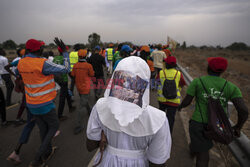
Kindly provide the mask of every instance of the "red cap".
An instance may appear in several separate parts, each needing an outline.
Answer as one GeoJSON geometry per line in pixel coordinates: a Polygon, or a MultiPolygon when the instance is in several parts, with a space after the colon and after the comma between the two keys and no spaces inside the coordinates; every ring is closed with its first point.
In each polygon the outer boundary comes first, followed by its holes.
{"type": "Polygon", "coordinates": [[[32,51],[30,52],[38,51],[41,47],[42,46],[46,44],[42,41],[40,41],[33,39],[29,39],[26,43],[26,49],[32,51]]]}
{"type": "Polygon", "coordinates": [[[228,63],[226,59],[222,57],[209,57],[208,59],[207,57],[208,65],[212,71],[217,72],[224,72],[226,70],[228,63]]]}
{"type": "MultiPolygon", "coordinates": [[[[58,47],[58,50],[61,54],[63,52],[61,48],[62,47],[58,47]]],[[[67,47],[66,45],[66,52],[69,48],[68,45],[67,47]]]]}
{"type": "Polygon", "coordinates": [[[164,60],[165,62],[170,65],[176,65],[176,58],[173,56],[169,56],[165,59],[164,60]]]}

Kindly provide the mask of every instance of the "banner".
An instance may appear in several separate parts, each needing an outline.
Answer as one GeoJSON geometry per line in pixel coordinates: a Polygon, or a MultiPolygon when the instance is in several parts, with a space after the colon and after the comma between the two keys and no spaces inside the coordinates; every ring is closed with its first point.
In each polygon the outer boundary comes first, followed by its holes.
{"type": "Polygon", "coordinates": [[[167,38],[167,44],[169,45],[169,49],[170,47],[173,53],[174,52],[176,48],[177,44],[177,41],[176,41],[170,37],[168,35],[167,38]]]}

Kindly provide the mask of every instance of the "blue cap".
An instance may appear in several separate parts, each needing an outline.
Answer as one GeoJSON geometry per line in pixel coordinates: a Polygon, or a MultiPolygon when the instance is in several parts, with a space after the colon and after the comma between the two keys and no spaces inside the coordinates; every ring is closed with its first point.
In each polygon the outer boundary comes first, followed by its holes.
{"type": "Polygon", "coordinates": [[[98,44],[96,47],[95,45],[95,50],[101,50],[100,46],[98,44]]]}
{"type": "Polygon", "coordinates": [[[133,51],[132,50],[129,45],[124,45],[121,47],[121,51],[129,52],[133,51]]]}

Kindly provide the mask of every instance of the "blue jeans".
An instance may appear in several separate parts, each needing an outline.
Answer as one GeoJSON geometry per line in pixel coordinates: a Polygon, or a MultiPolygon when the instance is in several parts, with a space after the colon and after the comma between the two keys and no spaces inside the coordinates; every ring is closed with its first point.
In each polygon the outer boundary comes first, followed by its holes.
{"type": "Polygon", "coordinates": [[[26,144],[28,142],[31,132],[32,131],[34,127],[36,122],[33,116],[28,109],[27,107],[27,122],[24,128],[23,129],[22,133],[19,139],[19,143],[22,144],[26,144]]]}

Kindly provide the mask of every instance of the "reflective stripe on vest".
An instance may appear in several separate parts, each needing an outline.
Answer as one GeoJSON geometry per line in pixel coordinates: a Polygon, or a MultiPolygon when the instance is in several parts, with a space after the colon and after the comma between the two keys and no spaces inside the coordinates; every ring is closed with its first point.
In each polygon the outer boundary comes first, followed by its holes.
{"type": "Polygon", "coordinates": [[[111,48],[106,49],[107,51],[107,58],[109,61],[113,59],[113,49],[111,48]]]}
{"type": "MultiPolygon", "coordinates": [[[[180,104],[181,98],[181,93],[180,95],[181,88],[179,87],[179,83],[181,75],[180,71],[179,70],[176,76],[175,81],[177,89],[177,97],[174,99],[167,99],[163,96],[162,89],[162,85],[163,85],[165,80],[165,76],[163,72],[163,70],[161,70],[160,73],[160,84],[158,86],[158,92],[157,90],[158,98],[157,96],[158,101],[163,102],[170,102],[178,104],[180,104]]],[[[167,78],[169,79],[173,79],[177,71],[176,69],[165,69],[165,73],[167,78]]]]}
{"type": "Polygon", "coordinates": [[[76,64],[78,61],[78,52],[70,52],[69,58],[70,60],[71,72],[75,63],[76,64]]]}
{"type": "Polygon", "coordinates": [[[46,90],[46,91],[35,93],[28,93],[26,90],[25,93],[26,93],[31,97],[35,97],[44,95],[56,90],[56,87],[54,87],[54,88],[46,90]]]}
{"type": "Polygon", "coordinates": [[[40,84],[31,84],[33,85],[29,84],[25,84],[26,87],[31,88],[36,88],[45,86],[53,82],[54,82],[54,78],[44,83],[40,84]]]}
{"type": "Polygon", "coordinates": [[[55,99],[56,95],[56,86],[54,80],[54,75],[44,75],[42,72],[43,67],[44,63],[47,59],[39,58],[26,57],[24,58],[19,60],[18,67],[17,65],[18,70],[22,77],[24,83],[26,100],[28,104],[40,104],[48,102],[55,99]]]}

